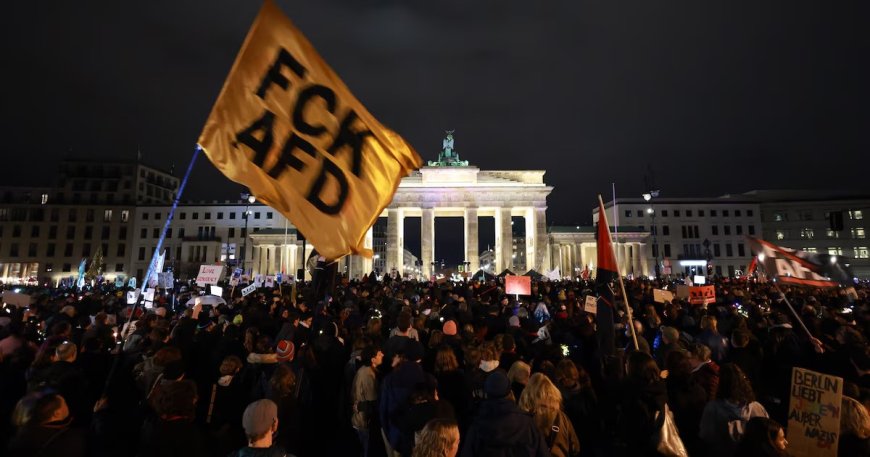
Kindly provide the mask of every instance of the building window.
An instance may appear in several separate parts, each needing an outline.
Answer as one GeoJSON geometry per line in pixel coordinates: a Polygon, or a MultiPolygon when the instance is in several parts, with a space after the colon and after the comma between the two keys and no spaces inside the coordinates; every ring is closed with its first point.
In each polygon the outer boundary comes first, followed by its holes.
{"type": "Polygon", "coordinates": [[[129,210],[122,210],[121,213],[121,222],[127,222],[129,219],[129,210]]]}
{"type": "Polygon", "coordinates": [[[743,231],[743,229],[742,225],[737,225],[736,227],[735,225],[736,235],[742,235],[743,231]]]}
{"type": "Polygon", "coordinates": [[[37,255],[37,243],[30,243],[28,247],[28,257],[36,257],[37,255]]]}
{"type": "Polygon", "coordinates": [[[113,211],[110,209],[106,209],[108,210],[104,210],[104,222],[111,222],[112,220],[112,215],[113,211]]]}
{"type": "Polygon", "coordinates": [[[235,228],[232,227],[228,229],[228,238],[232,238],[235,237],[235,228]]]}
{"type": "Polygon", "coordinates": [[[124,267],[123,263],[119,263],[115,265],[115,272],[123,272],[124,268],[122,267],[124,267]]]}
{"type": "Polygon", "coordinates": [[[738,256],[743,257],[745,256],[745,248],[743,243],[739,243],[737,246],[738,250],[738,256]]]}
{"type": "Polygon", "coordinates": [[[110,236],[110,227],[108,226],[103,226],[101,229],[101,237],[103,240],[107,240],[110,236]]]}
{"type": "Polygon", "coordinates": [[[812,221],[813,219],[813,215],[812,211],[808,210],[803,210],[798,213],[799,220],[804,221],[812,221]]]}
{"type": "Polygon", "coordinates": [[[678,210],[674,210],[673,213],[674,213],[674,217],[680,217],[680,211],[678,210]]]}
{"type": "Polygon", "coordinates": [[[145,238],[147,237],[147,230],[146,228],[142,228],[141,230],[140,228],[140,238],[144,239],[145,238]]]}
{"type": "Polygon", "coordinates": [[[82,256],[85,257],[89,257],[91,254],[91,244],[89,243],[84,243],[82,247],[82,256]]]}
{"type": "Polygon", "coordinates": [[[682,227],[681,225],[681,230],[682,238],[687,238],[687,226],[683,225],[682,227]]]}
{"type": "Polygon", "coordinates": [[[632,216],[632,214],[631,210],[625,210],[624,213],[625,213],[625,217],[627,217],[627,218],[632,216]]]}
{"type": "Polygon", "coordinates": [[[217,219],[219,219],[219,220],[224,218],[224,213],[222,212],[218,212],[217,215],[217,219]]]}
{"type": "Polygon", "coordinates": [[[198,212],[194,212],[193,214],[192,212],[192,219],[194,220],[198,220],[199,218],[199,214],[198,212]]]}
{"type": "Polygon", "coordinates": [[[692,210],[686,210],[686,217],[692,217],[693,213],[692,210]]]}
{"type": "Polygon", "coordinates": [[[143,212],[142,215],[142,219],[145,220],[149,220],[149,213],[145,212],[143,212]]]}
{"type": "Polygon", "coordinates": [[[713,244],[714,252],[714,256],[716,257],[720,257],[721,255],[721,251],[720,244],[716,243],[713,244]]]}
{"type": "MultiPolygon", "coordinates": [[[[40,230],[38,225],[34,225],[31,229],[31,237],[34,238],[39,237],[39,234],[40,230]]],[[[853,228],[853,232],[854,234],[854,230],[853,228]]],[[[863,228],[862,231],[863,233],[863,228]]]]}
{"type": "MultiPolygon", "coordinates": [[[[273,219],[273,212],[267,212],[266,215],[267,217],[265,218],[269,219],[273,219]]],[[[642,217],[642,211],[638,211],[638,217],[642,217]]]]}
{"type": "Polygon", "coordinates": [[[181,212],[180,215],[180,220],[186,220],[186,214],[185,212],[181,212]]]}
{"type": "Polygon", "coordinates": [[[863,218],[863,214],[862,210],[851,210],[847,212],[849,213],[849,218],[852,220],[862,220],[863,218]]]}
{"type": "Polygon", "coordinates": [[[127,228],[125,227],[121,227],[119,231],[119,239],[121,239],[123,240],[127,238],[127,228]]]}
{"type": "Polygon", "coordinates": [[[828,238],[839,238],[839,232],[831,229],[827,229],[826,232],[827,239],[828,238]]]}
{"type": "MultiPolygon", "coordinates": [[[[641,210],[637,210],[636,212],[636,216],[639,217],[643,217],[643,211],[641,210]]],[[[268,213],[266,214],[270,214],[272,213],[268,213]]],[[[270,218],[272,217],[268,217],[266,218],[270,218]]]]}
{"type": "Polygon", "coordinates": [[[662,228],[662,234],[665,236],[669,236],[669,226],[667,225],[663,225],[662,228]]]}
{"type": "Polygon", "coordinates": [[[69,239],[74,239],[75,237],[75,226],[68,226],[67,228],[66,237],[69,239]]]}
{"type": "Polygon", "coordinates": [[[852,238],[857,239],[864,239],[865,237],[865,231],[863,227],[861,227],[851,228],[852,238]]]}
{"type": "Polygon", "coordinates": [[[753,217],[754,215],[754,211],[750,209],[751,210],[747,210],[747,216],[749,217],[753,217]]]}
{"type": "Polygon", "coordinates": [[[698,216],[701,217],[705,217],[705,211],[703,210],[698,210],[698,216]]]}
{"type": "Polygon", "coordinates": [[[781,230],[777,230],[776,233],[776,239],[779,240],[783,240],[787,238],[788,237],[787,232],[788,231],[781,230]]]}
{"type": "Polygon", "coordinates": [[[254,218],[256,219],[260,219],[261,213],[259,212],[255,212],[254,214],[254,218]]]}
{"type": "Polygon", "coordinates": [[[718,235],[719,233],[718,226],[716,225],[712,225],[711,228],[711,234],[714,235],[718,235]]]}
{"type": "Polygon", "coordinates": [[[141,260],[139,261],[145,260],[145,247],[140,247],[138,253],[138,260],[141,260]]]}
{"type": "Polygon", "coordinates": [[[117,245],[116,256],[119,257],[123,257],[125,254],[125,244],[123,243],[117,245]]]}
{"type": "Polygon", "coordinates": [[[18,255],[18,244],[16,243],[11,243],[10,246],[9,255],[13,257],[17,257],[18,255]]]}
{"type": "Polygon", "coordinates": [[[665,258],[666,257],[670,257],[671,255],[671,248],[670,244],[664,244],[664,249],[663,249],[665,258]]]}
{"type": "Polygon", "coordinates": [[[831,255],[843,255],[843,249],[840,247],[829,247],[828,250],[828,254],[831,255]]]}
{"type": "Polygon", "coordinates": [[[773,216],[774,221],[779,222],[786,221],[788,220],[787,215],[785,212],[775,212],[773,216]]]}
{"type": "Polygon", "coordinates": [[[813,239],[814,237],[814,230],[811,228],[802,228],[800,232],[800,238],[805,239],[813,239]]]}
{"type": "Polygon", "coordinates": [[[71,264],[69,263],[64,263],[62,267],[62,271],[65,272],[70,272],[71,270],[71,264]]]}
{"type": "Polygon", "coordinates": [[[20,237],[21,235],[21,226],[17,225],[15,225],[13,226],[12,235],[14,237],[20,237]]]}
{"type": "Polygon", "coordinates": [[[653,244],[652,247],[652,255],[654,258],[658,258],[658,246],[657,244],[653,244]]]}
{"type": "Polygon", "coordinates": [[[73,254],[73,244],[68,242],[65,246],[64,252],[64,256],[67,257],[71,257],[73,254]]]}
{"type": "Polygon", "coordinates": [[[748,234],[751,235],[755,235],[755,229],[754,225],[749,225],[747,226],[748,230],[748,234]]]}
{"type": "Polygon", "coordinates": [[[211,213],[209,212],[205,212],[204,215],[204,219],[209,220],[211,219],[211,213]]]}
{"type": "Polygon", "coordinates": [[[241,237],[244,238],[247,236],[247,232],[246,228],[241,228],[241,237]]]}
{"type": "Polygon", "coordinates": [[[818,252],[817,248],[813,247],[808,247],[803,249],[805,252],[812,253],[816,253],[818,252]]]}
{"type": "Polygon", "coordinates": [[[741,210],[737,209],[739,210],[735,210],[735,217],[741,217],[742,213],[741,214],[741,210]]]}
{"type": "Polygon", "coordinates": [[[86,222],[94,222],[95,218],[95,210],[93,209],[87,209],[86,212],[86,222]]]}
{"type": "Polygon", "coordinates": [[[157,212],[155,212],[154,215],[154,220],[160,220],[161,218],[161,213],[157,212]]]}
{"type": "Polygon", "coordinates": [[[91,226],[86,226],[85,229],[84,234],[84,238],[87,239],[91,239],[93,236],[93,227],[91,226]]]}
{"type": "Polygon", "coordinates": [[[710,210],[710,216],[713,217],[717,217],[717,210],[710,210]]]}
{"type": "Polygon", "coordinates": [[[668,210],[662,210],[661,212],[661,216],[664,217],[668,217],[668,210]]]}
{"type": "Polygon", "coordinates": [[[229,219],[236,219],[236,214],[234,212],[230,212],[229,215],[229,219]]]}
{"type": "Polygon", "coordinates": [[[49,239],[56,239],[57,237],[58,226],[50,226],[49,229],[49,239]]]}
{"type": "Polygon", "coordinates": [[[863,259],[870,258],[870,255],[868,255],[868,247],[855,247],[854,250],[854,257],[863,259]]]}
{"type": "Polygon", "coordinates": [[[52,272],[53,270],[53,263],[46,263],[45,270],[47,272],[52,272]]]}
{"type": "Polygon", "coordinates": [[[728,243],[725,244],[726,257],[733,257],[733,248],[732,244],[728,243]]]}
{"type": "MultiPolygon", "coordinates": [[[[725,235],[729,235],[731,234],[730,227],[729,225],[724,225],[723,228],[723,234],[725,235]]],[[[724,211],[723,214],[724,216],[724,211]]]]}
{"type": "Polygon", "coordinates": [[[57,208],[52,208],[50,211],[50,221],[53,222],[58,222],[60,217],[59,213],[60,213],[59,209],[57,208]]]}
{"type": "Polygon", "coordinates": [[[182,226],[182,228],[179,228],[178,233],[178,237],[180,238],[184,238],[185,234],[185,230],[182,226]]]}

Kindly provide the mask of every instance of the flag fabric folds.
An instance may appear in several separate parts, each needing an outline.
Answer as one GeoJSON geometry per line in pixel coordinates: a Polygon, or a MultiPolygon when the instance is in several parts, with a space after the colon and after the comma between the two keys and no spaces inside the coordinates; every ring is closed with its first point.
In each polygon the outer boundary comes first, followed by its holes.
{"type": "Polygon", "coordinates": [[[619,273],[612,246],[612,242],[605,210],[603,204],[599,202],[599,214],[596,238],[597,248],[597,262],[595,284],[596,293],[598,297],[596,318],[598,342],[601,356],[611,356],[615,354],[615,331],[614,318],[616,310],[613,288],[613,281],[618,279],[619,273]]]}
{"type": "Polygon", "coordinates": [[[807,252],[779,246],[754,237],[746,237],[751,250],[756,253],[757,264],[763,266],[766,275],[784,283],[820,287],[834,287],[840,285],[854,285],[854,276],[847,264],[847,258],[839,256],[807,252]]]}
{"type": "Polygon", "coordinates": [[[353,95],[307,40],[273,2],[266,0],[249,32],[199,138],[199,144],[214,165],[230,179],[247,186],[259,200],[285,215],[327,259],[334,260],[346,254],[371,255],[371,250],[364,247],[365,234],[391,200],[401,178],[422,165],[421,157],[400,136],[380,124],[353,95]]]}

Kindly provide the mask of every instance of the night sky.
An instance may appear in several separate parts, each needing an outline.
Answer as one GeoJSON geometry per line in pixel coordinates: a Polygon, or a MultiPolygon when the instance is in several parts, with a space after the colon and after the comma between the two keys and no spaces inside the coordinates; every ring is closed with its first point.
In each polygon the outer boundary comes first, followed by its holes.
{"type": "MultiPolygon", "coordinates": [[[[589,224],[597,192],[610,199],[610,183],[615,181],[618,195],[635,197],[645,190],[644,176],[650,169],[663,196],[711,196],[760,188],[830,188],[867,190],[870,133],[870,1],[746,1],[550,1],[532,2],[464,0],[276,1],[375,116],[410,141],[425,160],[436,158],[445,129],[456,129],[456,147],[463,158],[484,169],[546,169],[546,181],[556,189],[549,199],[549,224],[589,224]]],[[[3,72],[2,131],[5,185],[49,184],[56,171],[52,161],[66,155],[135,158],[139,148],[146,162],[182,170],[260,3],[244,0],[118,2],[102,1],[5,2],[2,22],[3,72]]],[[[235,198],[241,187],[225,179],[201,156],[187,194],[194,199],[235,198]]]]}

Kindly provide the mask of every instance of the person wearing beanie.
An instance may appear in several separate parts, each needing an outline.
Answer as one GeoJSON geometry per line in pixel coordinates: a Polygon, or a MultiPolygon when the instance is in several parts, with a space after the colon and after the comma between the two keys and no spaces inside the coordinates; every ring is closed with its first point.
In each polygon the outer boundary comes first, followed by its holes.
{"type": "Polygon", "coordinates": [[[284,362],[288,363],[293,361],[295,357],[295,346],[291,340],[280,340],[276,346],[276,358],[279,363],[284,362]]]}
{"type": "Polygon", "coordinates": [[[284,449],[277,445],[273,444],[273,435],[278,429],[278,407],[272,400],[262,399],[250,403],[246,408],[242,417],[242,424],[248,441],[248,445],[231,454],[230,457],[282,457],[291,456],[284,449]]]}
{"type": "Polygon", "coordinates": [[[485,399],[467,432],[462,449],[459,455],[465,457],[488,455],[485,451],[489,449],[499,449],[504,451],[499,455],[519,455],[541,457],[550,455],[544,440],[534,423],[532,415],[521,410],[514,401],[510,382],[504,370],[496,369],[489,374],[484,383],[485,399]]]}
{"type": "Polygon", "coordinates": [[[443,334],[447,336],[455,336],[457,333],[457,326],[455,321],[451,320],[448,320],[443,323],[442,330],[443,334]]]}

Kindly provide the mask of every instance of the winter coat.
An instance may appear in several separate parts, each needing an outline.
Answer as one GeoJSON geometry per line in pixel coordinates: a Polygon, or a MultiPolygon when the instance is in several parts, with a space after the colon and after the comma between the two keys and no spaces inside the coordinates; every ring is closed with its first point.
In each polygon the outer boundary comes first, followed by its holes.
{"type": "Polygon", "coordinates": [[[681,379],[676,376],[672,376],[667,379],[668,404],[673,414],[674,420],[680,435],[690,455],[695,455],[692,451],[699,448],[698,428],[707,400],[707,395],[703,388],[686,378],[681,379]]]}
{"type": "Polygon", "coordinates": [[[621,399],[617,407],[617,455],[637,457],[642,456],[657,456],[656,447],[657,443],[654,438],[658,435],[659,423],[656,414],[663,411],[667,400],[667,392],[665,384],[662,380],[643,385],[629,379],[622,386],[621,399]]]}
{"type": "Polygon", "coordinates": [[[729,347],[727,339],[719,333],[708,329],[702,332],[696,337],[696,341],[706,345],[711,351],[711,359],[720,364],[728,355],[728,351],[729,347]]]}
{"type": "Polygon", "coordinates": [[[522,410],[513,402],[505,398],[485,400],[466,434],[460,457],[512,457],[517,456],[542,457],[550,455],[544,440],[534,423],[532,416],[522,410]]]}
{"type": "Polygon", "coordinates": [[[542,436],[548,446],[550,452],[553,457],[570,457],[579,455],[581,448],[579,440],[572,423],[564,412],[559,411],[556,416],[554,421],[547,433],[542,433],[542,436]]]}
{"type": "Polygon", "coordinates": [[[351,420],[353,427],[359,430],[367,430],[369,426],[372,416],[376,411],[378,395],[378,385],[375,370],[370,366],[362,366],[357,371],[354,377],[352,386],[351,397],[353,406],[351,420]]]}
{"type": "Polygon", "coordinates": [[[409,407],[409,398],[418,384],[425,382],[425,375],[420,365],[414,362],[406,361],[397,366],[384,380],[382,384],[379,408],[381,424],[388,440],[394,449],[398,445],[401,434],[397,421],[399,417],[409,407]]]}
{"type": "Polygon", "coordinates": [[[8,446],[8,454],[3,454],[12,457],[51,456],[82,457],[86,455],[86,438],[83,430],[66,426],[62,427],[43,426],[24,427],[18,434],[11,439],[8,446]]]}
{"type": "Polygon", "coordinates": [[[692,373],[691,377],[692,381],[702,387],[706,393],[708,401],[711,401],[715,399],[718,388],[719,378],[719,367],[714,361],[709,361],[700,366],[692,373]]]}
{"type": "Polygon", "coordinates": [[[704,409],[699,428],[699,435],[710,457],[731,457],[743,435],[746,422],[753,417],[768,417],[767,411],[759,402],[753,402],[743,405],[736,405],[726,400],[717,399],[708,403],[704,409]]]}

